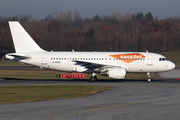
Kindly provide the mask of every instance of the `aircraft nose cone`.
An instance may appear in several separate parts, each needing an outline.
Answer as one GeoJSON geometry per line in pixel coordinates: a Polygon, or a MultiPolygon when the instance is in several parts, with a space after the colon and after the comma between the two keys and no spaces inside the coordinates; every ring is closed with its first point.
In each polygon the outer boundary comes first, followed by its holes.
{"type": "Polygon", "coordinates": [[[174,69],[175,67],[175,65],[172,61],[169,67],[171,68],[169,69],[174,69]]]}

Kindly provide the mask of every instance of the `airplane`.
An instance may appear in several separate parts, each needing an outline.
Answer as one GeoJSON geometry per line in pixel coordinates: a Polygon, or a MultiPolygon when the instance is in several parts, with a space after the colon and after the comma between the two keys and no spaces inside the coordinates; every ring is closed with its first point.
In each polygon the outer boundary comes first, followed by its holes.
{"type": "Polygon", "coordinates": [[[150,72],[160,72],[167,71],[171,70],[175,68],[175,64],[167,59],[165,56],[155,53],[151,53],[147,51],[145,52],[77,52],[73,50],[64,52],[60,51],[55,52],[53,51],[46,51],[39,47],[36,43],[32,38],[21,25],[18,21],[9,21],[9,25],[15,49],[15,53],[10,53],[6,54],[6,58],[12,60],[18,61],[18,62],[49,69],[61,71],[71,72],[92,73],[90,80],[92,82],[96,81],[97,79],[96,75],[99,74],[108,76],[109,78],[118,79],[125,79],[126,73],[131,72],[143,72],[147,73],[148,81],[152,81],[151,80],[150,72]]]}

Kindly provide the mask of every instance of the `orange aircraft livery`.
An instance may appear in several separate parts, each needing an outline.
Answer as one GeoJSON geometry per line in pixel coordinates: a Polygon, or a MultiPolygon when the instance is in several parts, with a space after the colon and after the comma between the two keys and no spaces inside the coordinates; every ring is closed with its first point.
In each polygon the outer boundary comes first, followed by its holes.
{"type": "Polygon", "coordinates": [[[140,59],[147,58],[145,56],[139,53],[131,53],[127,54],[122,54],[108,55],[117,59],[119,59],[127,63],[130,63],[140,59]]]}

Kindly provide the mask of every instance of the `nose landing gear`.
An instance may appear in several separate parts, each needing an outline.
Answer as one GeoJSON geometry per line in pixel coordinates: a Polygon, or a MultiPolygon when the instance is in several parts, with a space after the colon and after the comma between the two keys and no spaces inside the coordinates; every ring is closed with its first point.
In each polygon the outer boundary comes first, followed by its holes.
{"type": "Polygon", "coordinates": [[[151,81],[150,76],[151,78],[150,73],[151,72],[147,72],[148,80],[149,83],[151,81]]]}

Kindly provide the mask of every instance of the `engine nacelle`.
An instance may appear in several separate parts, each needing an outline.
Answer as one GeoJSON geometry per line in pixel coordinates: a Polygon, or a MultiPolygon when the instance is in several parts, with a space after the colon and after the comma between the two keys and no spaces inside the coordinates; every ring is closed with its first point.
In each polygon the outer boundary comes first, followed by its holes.
{"type": "Polygon", "coordinates": [[[126,76],[126,72],[125,68],[110,68],[108,74],[109,77],[115,79],[124,79],[126,76]]]}

